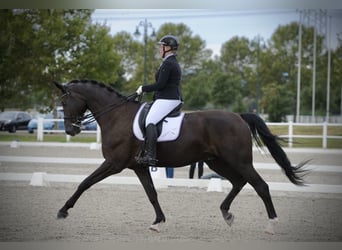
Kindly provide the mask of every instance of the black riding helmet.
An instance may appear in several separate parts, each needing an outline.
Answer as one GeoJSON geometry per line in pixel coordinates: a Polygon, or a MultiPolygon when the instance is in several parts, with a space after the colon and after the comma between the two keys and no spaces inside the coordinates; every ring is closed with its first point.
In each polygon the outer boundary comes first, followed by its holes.
{"type": "Polygon", "coordinates": [[[167,35],[163,37],[162,37],[158,43],[159,44],[164,45],[163,48],[163,58],[165,57],[165,53],[166,53],[170,51],[175,51],[177,50],[179,45],[178,38],[172,35],[167,35]],[[170,46],[171,49],[166,51],[165,50],[165,46],[170,46]]]}
{"type": "Polygon", "coordinates": [[[165,35],[167,36],[162,37],[158,43],[158,44],[162,44],[166,46],[170,46],[172,50],[177,50],[179,45],[178,38],[174,36],[170,35],[165,35]]]}

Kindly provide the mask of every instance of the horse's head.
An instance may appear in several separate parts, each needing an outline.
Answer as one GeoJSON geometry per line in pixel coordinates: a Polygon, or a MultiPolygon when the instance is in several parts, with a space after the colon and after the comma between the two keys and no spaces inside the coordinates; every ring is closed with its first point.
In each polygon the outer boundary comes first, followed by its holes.
{"type": "Polygon", "coordinates": [[[64,118],[65,132],[70,135],[73,136],[81,132],[81,124],[83,116],[87,108],[87,105],[84,98],[67,85],[62,84],[55,82],[54,83],[56,87],[61,90],[62,94],[61,99],[61,103],[63,107],[64,114],[64,118]]]}

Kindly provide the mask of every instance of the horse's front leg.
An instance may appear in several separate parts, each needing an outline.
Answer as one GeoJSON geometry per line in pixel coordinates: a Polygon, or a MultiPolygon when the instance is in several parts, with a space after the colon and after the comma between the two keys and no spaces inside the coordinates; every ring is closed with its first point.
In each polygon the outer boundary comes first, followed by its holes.
{"type": "Polygon", "coordinates": [[[145,191],[150,201],[154,208],[156,216],[155,220],[149,228],[151,230],[159,232],[160,231],[159,226],[160,223],[164,223],[166,219],[165,218],[164,214],[160,206],[155,188],[148,168],[140,166],[139,166],[134,170],[139,179],[142,184],[145,191]]]}
{"type": "Polygon", "coordinates": [[[117,170],[112,166],[113,164],[107,161],[104,161],[99,168],[94,171],[94,172],[81,182],[76,191],[68,200],[65,204],[59,211],[57,215],[57,218],[66,218],[68,215],[68,210],[73,207],[76,202],[82,194],[82,193],[93,185],[107,177],[113,174],[120,172],[122,170],[117,170]]]}

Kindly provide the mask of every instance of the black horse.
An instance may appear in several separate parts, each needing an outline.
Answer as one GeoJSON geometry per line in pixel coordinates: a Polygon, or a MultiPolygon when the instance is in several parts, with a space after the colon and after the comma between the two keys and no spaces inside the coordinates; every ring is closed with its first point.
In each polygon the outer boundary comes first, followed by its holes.
{"type": "MultiPolygon", "coordinates": [[[[304,185],[302,167],[307,162],[302,162],[297,166],[293,166],[277,141],[277,137],[271,133],[262,119],[254,114],[238,114],[225,111],[201,111],[186,114],[177,140],[169,142],[158,142],[157,150],[158,167],[168,166],[181,167],[202,160],[214,171],[231,182],[233,188],[221,204],[220,209],[226,222],[231,225],[234,217],[229,211],[231,203],[247,182],[252,186],[263,201],[270,221],[266,232],[274,233],[271,226],[277,218],[276,212],[272,202],[268,186],[253,167],[252,156],[252,135],[259,146],[266,145],[270,153],[292,183],[299,185],[304,185]]],[[[61,100],[65,115],[64,120],[66,133],[73,136],[81,132],[80,125],[86,110],[90,110],[101,128],[102,138],[102,152],[105,160],[98,169],[80,183],[76,191],[58,212],[58,218],[64,218],[68,216],[68,210],[72,208],[82,193],[94,184],[111,175],[117,174],[126,168],[132,169],[138,177],[155,211],[156,217],[150,228],[158,231],[158,224],[165,221],[165,216],[159,204],[156,191],[148,168],[138,165],[135,157],[141,149],[142,142],[136,139],[132,130],[133,120],[141,104],[123,96],[105,84],[86,80],[75,80],[65,84],[54,83],[62,92],[61,100]]]]}

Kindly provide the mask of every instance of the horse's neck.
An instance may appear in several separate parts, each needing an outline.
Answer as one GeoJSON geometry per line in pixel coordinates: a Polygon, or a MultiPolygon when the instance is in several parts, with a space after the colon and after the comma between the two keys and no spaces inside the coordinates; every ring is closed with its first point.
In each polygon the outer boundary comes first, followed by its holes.
{"type": "Polygon", "coordinates": [[[105,130],[107,127],[111,128],[115,126],[120,125],[122,122],[127,123],[127,119],[133,116],[140,106],[131,102],[127,102],[124,98],[117,97],[117,99],[111,99],[110,101],[102,100],[93,101],[91,104],[89,102],[88,107],[95,118],[101,128],[101,130],[105,130]]]}
{"type": "Polygon", "coordinates": [[[114,92],[111,92],[106,89],[102,89],[102,88],[95,85],[83,85],[82,88],[78,88],[76,91],[86,100],[87,107],[92,114],[102,129],[106,129],[109,125],[112,127],[134,114],[135,107],[139,107],[139,105],[137,104],[127,102],[125,98],[114,92]]]}
{"type": "Polygon", "coordinates": [[[104,111],[110,108],[110,107],[115,105],[115,102],[104,99],[100,99],[102,98],[92,100],[89,98],[87,102],[88,109],[89,109],[94,116],[95,116],[100,113],[104,112],[105,113],[104,111]]]}
{"type": "Polygon", "coordinates": [[[111,108],[109,107],[113,107],[118,103],[123,102],[123,98],[118,96],[114,93],[109,92],[106,90],[98,90],[95,88],[89,88],[82,90],[83,91],[81,94],[85,100],[86,100],[88,109],[95,115],[98,113],[104,112],[102,111],[111,108]]]}
{"type": "Polygon", "coordinates": [[[92,113],[94,117],[100,125],[100,118],[110,111],[110,107],[115,107],[116,103],[120,102],[122,98],[111,93],[107,93],[107,91],[105,90],[101,91],[95,88],[91,85],[92,87],[85,85],[87,87],[74,89],[76,93],[81,96],[81,98],[85,100],[87,107],[88,110],[92,113]]]}

